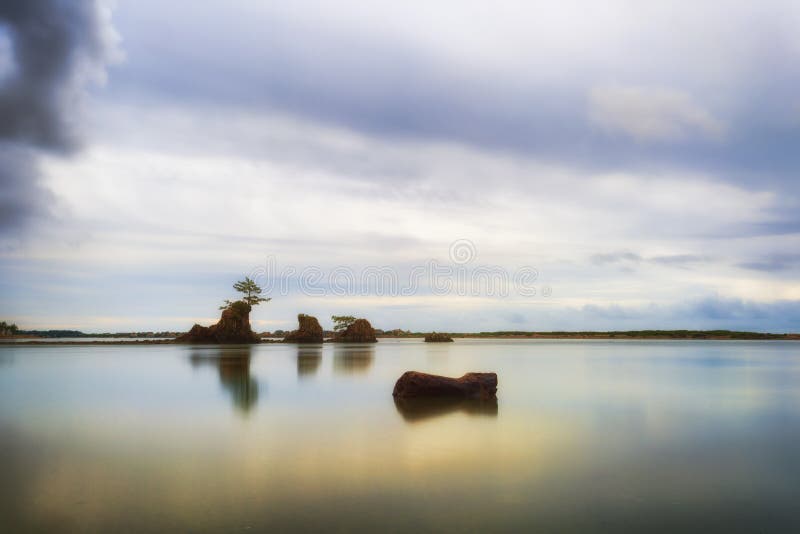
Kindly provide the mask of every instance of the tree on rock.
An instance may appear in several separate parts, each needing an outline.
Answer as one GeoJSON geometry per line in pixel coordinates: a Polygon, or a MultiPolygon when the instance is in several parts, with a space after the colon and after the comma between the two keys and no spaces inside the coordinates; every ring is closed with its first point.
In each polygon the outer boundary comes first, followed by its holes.
{"type": "Polygon", "coordinates": [[[6,323],[6,321],[2,321],[0,324],[0,336],[12,336],[17,334],[19,330],[16,324],[11,323],[11,324],[6,323]]]}
{"type": "Polygon", "coordinates": [[[356,318],[352,316],[341,316],[333,315],[331,318],[334,324],[334,332],[341,332],[345,330],[356,321],[356,318]]]}
{"type": "Polygon", "coordinates": [[[176,342],[199,343],[257,343],[261,340],[252,330],[249,319],[249,315],[254,305],[271,300],[270,298],[262,297],[262,289],[250,277],[245,277],[245,280],[235,283],[233,287],[244,295],[239,301],[224,300],[224,305],[220,307],[222,311],[220,319],[216,324],[206,327],[195,324],[188,333],[176,337],[176,342]]]}
{"type": "MultiPolygon", "coordinates": [[[[263,289],[255,283],[255,281],[246,276],[245,280],[236,282],[233,286],[235,290],[243,294],[245,296],[240,300],[251,306],[257,305],[263,302],[267,302],[272,299],[267,297],[262,297],[263,289]]],[[[226,299],[224,305],[219,308],[221,309],[225,309],[231,306],[232,302],[226,299]]]]}
{"type": "Polygon", "coordinates": [[[366,319],[361,318],[353,321],[343,330],[337,332],[332,341],[337,342],[377,342],[375,331],[366,319]]]}

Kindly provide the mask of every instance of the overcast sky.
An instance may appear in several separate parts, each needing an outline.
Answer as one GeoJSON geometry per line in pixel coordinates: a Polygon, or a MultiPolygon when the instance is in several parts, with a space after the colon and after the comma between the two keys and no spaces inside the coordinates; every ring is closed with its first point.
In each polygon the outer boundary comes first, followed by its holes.
{"type": "Polygon", "coordinates": [[[188,329],[193,322],[213,322],[234,281],[272,261],[280,268],[331,270],[388,267],[401,278],[432,259],[448,266],[452,242],[467,239],[472,256],[458,268],[537,269],[536,295],[437,294],[426,286],[399,296],[359,290],[354,294],[302,294],[296,279],[252,314],[255,330],[291,329],[299,312],[318,315],[327,328],[331,313],[368,317],[376,327],[444,331],[586,329],[705,328],[800,331],[800,8],[797,1],[492,1],[389,2],[133,0],[70,2],[55,0],[5,0],[0,5],[0,316],[25,328],[74,328],[92,331],[188,329]]]}

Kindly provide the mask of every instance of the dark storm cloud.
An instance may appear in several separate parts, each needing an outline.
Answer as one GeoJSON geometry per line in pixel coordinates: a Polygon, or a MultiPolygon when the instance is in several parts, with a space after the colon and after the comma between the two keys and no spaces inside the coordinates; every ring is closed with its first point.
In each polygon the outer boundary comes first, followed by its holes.
{"type": "Polygon", "coordinates": [[[79,142],[79,111],[83,84],[96,73],[97,66],[104,62],[107,54],[102,17],[97,3],[92,1],[49,0],[4,0],[0,5],[0,29],[11,43],[12,57],[8,70],[0,84],[0,164],[0,233],[5,234],[16,231],[28,220],[46,212],[51,196],[39,186],[35,149],[67,153],[77,149],[79,142]]]}
{"type": "Polygon", "coordinates": [[[12,230],[27,222],[33,217],[42,212],[43,208],[51,199],[52,195],[38,185],[35,159],[30,149],[18,147],[0,146],[0,233],[12,230]]]}

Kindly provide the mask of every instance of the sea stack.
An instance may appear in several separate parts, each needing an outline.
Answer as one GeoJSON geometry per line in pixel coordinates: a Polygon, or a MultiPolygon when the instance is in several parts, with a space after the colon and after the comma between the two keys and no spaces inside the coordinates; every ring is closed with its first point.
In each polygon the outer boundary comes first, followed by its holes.
{"type": "Polygon", "coordinates": [[[240,300],[231,303],[222,311],[220,319],[216,324],[206,327],[195,324],[189,332],[176,338],[175,342],[192,343],[203,343],[226,344],[256,343],[260,341],[257,335],[252,331],[249,320],[249,314],[252,308],[250,304],[240,300]]]}
{"type": "Polygon", "coordinates": [[[298,321],[299,324],[298,329],[291,332],[285,336],[284,342],[309,343],[323,343],[323,330],[316,317],[304,314],[298,314],[298,321]]]}
{"type": "Polygon", "coordinates": [[[338,342],[352,342],[356,343],[369,342],[377,342],[375,332],[370,323],[365,319],[357,319],[344,330],[335,336],[333,341],[338,342]]]}

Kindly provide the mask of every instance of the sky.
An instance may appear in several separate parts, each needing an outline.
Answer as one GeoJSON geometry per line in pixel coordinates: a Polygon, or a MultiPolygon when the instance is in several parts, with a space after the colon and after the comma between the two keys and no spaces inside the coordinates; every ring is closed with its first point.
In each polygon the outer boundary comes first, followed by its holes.
{"type": "Polygon", "coordinates": [[[499,1],[307,1],[3,0],[0,4],[0,316],[25,328],[74,328],[89,332],[179,330],[215,321],[222,299],[235,297],[231,284],[249,274],[267,288],[272,300],[252,311],[255,330],[292,329],[297,313],[315,314],[327,328],[332,314],[366,317],[378,328],[445,331],[721,328],[779,332],[800,332],[800,5],[795,1],[499,1]]]}

